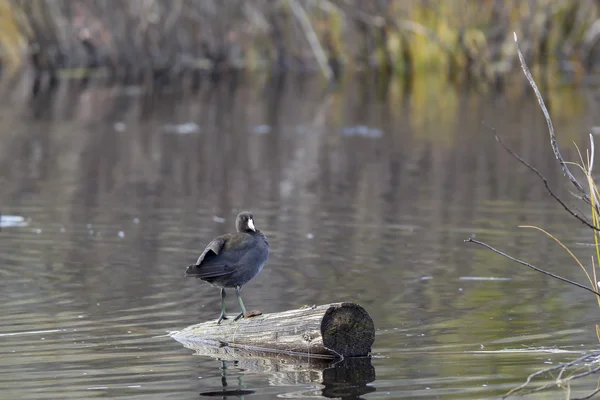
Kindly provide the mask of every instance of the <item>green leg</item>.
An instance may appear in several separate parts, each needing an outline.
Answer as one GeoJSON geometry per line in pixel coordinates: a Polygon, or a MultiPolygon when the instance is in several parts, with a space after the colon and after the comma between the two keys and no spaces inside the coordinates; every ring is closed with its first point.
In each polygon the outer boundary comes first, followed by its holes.
{"type": "Polygon", "coordinates": [[[241,287],[240,286],[236,286],[235,288],[235,292],[242,311],[234,320],[235,321],[239,320],[241,318],[246,314],[246,309],[244,305],[243,301],[241,297],[240,292],[241,287]]]}
{"type": "Polygon", "coordinates": [[[217,324],[220,324],[222,320],[227,319],[228,319],[226,315],[225,297],[226,297],[225,289],[223,288],[221,288],[221,302],[222,304],[221,313],[217,322],[217,324]]]}

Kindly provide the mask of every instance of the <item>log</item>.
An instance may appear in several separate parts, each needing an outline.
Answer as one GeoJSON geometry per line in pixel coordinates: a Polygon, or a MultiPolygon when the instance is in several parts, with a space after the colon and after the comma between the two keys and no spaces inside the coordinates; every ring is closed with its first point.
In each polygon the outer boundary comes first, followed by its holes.
{"type": "Polygon", "coordinates": [[[227,319],[217,325],[216,320],[190,326],[180,331],[172,332],[170,336],[188,347],[194,344],[210,348],[221,349],[217,352],[224,352],[223,348],[240,349],[258,352],[273,352],[286,355],[329,359],[366,356],[370,353],[375,334],[373,321],[366,311],[357,304],[344,302],[317,306],[304,307],[299,309],[241,319],[236,322],[227,319]]]}

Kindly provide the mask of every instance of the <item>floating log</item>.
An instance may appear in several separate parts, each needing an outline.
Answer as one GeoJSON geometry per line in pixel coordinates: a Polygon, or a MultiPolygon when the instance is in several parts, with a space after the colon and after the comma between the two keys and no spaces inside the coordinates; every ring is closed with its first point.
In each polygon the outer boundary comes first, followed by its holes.
{"type": "Polygon", "coordinates": [[[305,307],[299,309],[241,319],[236,322],[227,319],[217,325],[216,320],[190,326],[182,330],[169,334],[176,340],[188,347],[198,345],[208,349],[212,348],[215,353],[225,354],[240,349],[253,352],[273,352],[286,355],[328,359],[365,356],[369,354],[374,341],[375,331],[372,319],[361,306],[351,303],[334,303],[325,305],[305,307]]]}

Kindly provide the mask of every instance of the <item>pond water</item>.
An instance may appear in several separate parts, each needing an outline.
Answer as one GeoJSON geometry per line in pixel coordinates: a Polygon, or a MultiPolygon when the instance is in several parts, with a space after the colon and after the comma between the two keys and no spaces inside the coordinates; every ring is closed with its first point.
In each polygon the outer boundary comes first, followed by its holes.
{"type": "MultiPolygon", "coordinates": [[[[137,87],[60,85],[55,91],[31,96],[25,79],[6,84],[0,109],[0,292],[3,300],[0,322],[0,397],[25,399],[144,398],[352,398],[498,398],[537,370],[579,357],[581,352],[598,348],[595,326],[600,309],[590,293],[546,277],[463,240],[472,236],[562,276],[587,284],[585,274],[558,245],[539,232],[518,225],[538,225],[555,234],[589,265],[592,234],[554,202],[538,179],[501,150],[482,120],[495,127],[511,146],[549,178],[550,184],[568,201],[573,199],[550,149],[545,122],[535,100],[520,76],[501,92],[472,88],[457,88],[441,81],[387,82],[371,77],[357,77],[330,88],[318,78],[253,76],[240,81],[203,86],[197,91],[168,88],[152,94],[137,87]],[[337,365],[321,365],[317,361],[227,362],[195,354],[165,334],[219,316],[219,290],[182,275],[212,237],[231,231],[236,213],[245,208],[254,211],[256,223],[271,242],[271,257],[259,276],[243,288],[247,308],[273,313],[306,305],[350,300],[361,305],[371,314],[377,330],[372,359],[355,367],[362,372],[348,375],[337,365]]],[[[592,89],[555,84],[546,91],[565,158],[577,160],[573,141],[585,149],[598,104],[592,89]]],[[[596,376],[573,383],[572,394],[582,395],[596,388],[596,376]]],[[[565,398],[565,390],[551,389],[538,398],[565,398]]]]}

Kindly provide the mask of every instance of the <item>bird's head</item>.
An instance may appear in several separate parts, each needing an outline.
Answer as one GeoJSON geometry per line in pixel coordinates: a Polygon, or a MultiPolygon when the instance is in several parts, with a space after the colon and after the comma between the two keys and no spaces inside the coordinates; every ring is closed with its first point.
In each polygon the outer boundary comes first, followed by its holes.
{"type": "Polygon", "coordinates": [[[236,221],[236,227],[238,232],[257,232],[254,224],[253,213],[245,211],[238,214],[236,221]]]}

